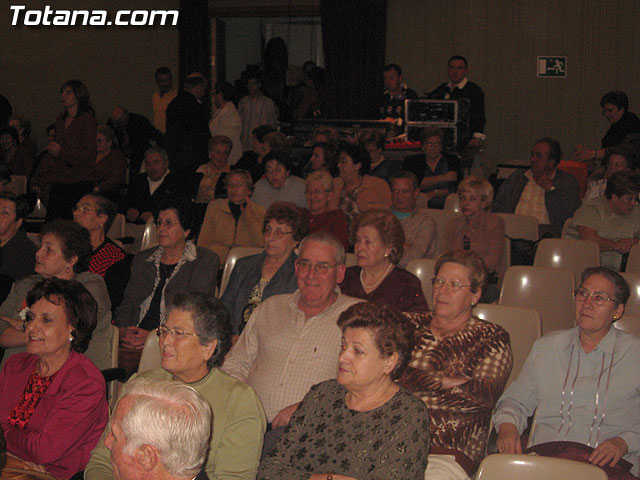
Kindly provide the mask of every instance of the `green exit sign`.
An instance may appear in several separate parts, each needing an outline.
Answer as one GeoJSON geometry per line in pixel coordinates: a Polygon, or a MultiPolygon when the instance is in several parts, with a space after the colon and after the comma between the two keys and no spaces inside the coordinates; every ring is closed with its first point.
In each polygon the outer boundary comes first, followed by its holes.
{"type": "Polygon", "coordinates": [[[537,63],[537,77],[547,77],[562,78],[566,77],[567,56],[539,56],[537,63]]]}

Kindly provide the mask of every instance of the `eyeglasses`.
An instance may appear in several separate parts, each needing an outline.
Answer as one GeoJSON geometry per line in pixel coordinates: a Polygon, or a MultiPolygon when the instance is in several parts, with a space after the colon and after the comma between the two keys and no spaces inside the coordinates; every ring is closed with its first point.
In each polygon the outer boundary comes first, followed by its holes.
{"type": "Polygon", "coordinates": [[[307,195],[320,195],[324,193],[328,193],[332,191],[330,190],[306,190],[305,193],[307,195]]]}
{"type": "Polygon", "coordinates": [[[575,300],[578,301],[583,302],[590,298],[591,298],[593,303],[598,306],[602,306],[608,301],[616,302],[616,300],[609,297],[606,293],[602,292],[590,292],[583,288],[578,288],[575,293],[575,300]]]}
{"type": "Polygon", "coordinates": [[[179,224],[178,222],[174,222],[169,220],[165,221],[157,220],[155,223],[156,227],[159,228],[163,226],[164,226],[169,229],[170,229],[174,226],[179,224]]]}
{"type": "Polygon", "coordinates": [[[439,277],[434,277],[431,281],[433,288],[442,288],[445,284],[451,292],[457,292],[461,290],[461,288],[466,287],[470,287],[470,284],[466,285],[460,283],[460,282],[453,280],[446,280],[439,277]]]}
{"type": "Polygon", "coordinates": [[[283,239],[285,235],[294,233],[291,231],[285,231],[278,229],[273,230],[270,226],[266,226],[264,229],[264,234],[265,236],[272,235],[278,240],[283,239]]]}
{"type": "Polygon", "coordinates": [[[83,204],[81,205],[77,205],[71,210],[74,212],[78,211],[83,214],[93,211],[97,212],[97,209],[87,204],[83,204]]]}
{"type": "Polygon", "coordinates": [[[177,327],[171,328],[165,326],[161,326],[156,329],[156,333],[158,337],[163,337],[171,333],[175,339],[181,339],[187,336],[199,336],[199,334],[186,332],[181,328],[177,327]]]}
{"type": "Polygon", "coordinates": [[[306,273],[310,271],[312,266],[316,273],[321,274],[325,274],[332,268],[338,265],[338,263],[331,265],[326,262],[322,262],[314,264],[308,260],[297,260],[296,264],[298,269],[301,273],[306,273]]]}

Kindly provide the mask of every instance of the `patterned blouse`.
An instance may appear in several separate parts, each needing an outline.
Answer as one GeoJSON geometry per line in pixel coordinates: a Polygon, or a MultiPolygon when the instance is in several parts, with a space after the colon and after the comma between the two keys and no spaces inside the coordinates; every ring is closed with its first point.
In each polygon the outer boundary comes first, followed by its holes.
{"type": "Polygon", "coordinates": [[[438,453],[438,449],[458,451],[468,457],[466,464],[459,462],[463,468],[475,470],[484,456],[490,432],[489,427],[491,413],[507,382],[513,363],[509,335],[501,326],[472,317],[461,330],[453,335],[437,340],[430,330],[432,313],[424,314],[405,314],[418,327],[417,343],[410,362],[399,383],[424,401],[431,417],[432,453],[438,453]],[[469,381],[454,388],[446,389],[441,386],[444,376],[469,377],[469,381]]]}
{"type": "Polygon", "coordinates": [[[258,480],[306,478],[315,473],[338,474],[369,480],[423,480],[429,451],[429,414],[424,405],[412,395],[402,388],[383,405],[370,411],[362,412],[349,409],[345,403],[346,391],[336,380],[328,380],[312,387],[293,416],[284,434],[260,465],[258,480]]]}
{"type": "Polygon", "coordinates": [[[11,426],[23,430],[26,428],[31,416],[35,411],[41,398],[45,394],[47,389],[54,377],[53,375],[46,377],[36,375],[35,369],[29,378],[21,399],[13,410],[8,414],[8,421],[11,426]]]}

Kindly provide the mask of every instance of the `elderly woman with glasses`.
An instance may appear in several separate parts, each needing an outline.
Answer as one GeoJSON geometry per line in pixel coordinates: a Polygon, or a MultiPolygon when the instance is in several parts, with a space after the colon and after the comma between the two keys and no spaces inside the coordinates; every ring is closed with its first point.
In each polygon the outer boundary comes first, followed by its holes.
{"type": "Polygon", "coordinates": [[[626,460],[632,464],[631,473],[637,476],[639,471],[640,433],[640,339],[617,329],[613,325],[625,312],[625,305],[630,295],[629,286],[621,275],[606,267],[592,267],[583,272],[580,285],[575,294],[575,318],[577,326],[569,330],[554,332],[536,341],[518,377],[503,394],[497,405],[494,421],[498,432],[497,451],[505,453],[522,453],[520,436],[527,424],[527,418],[537,409],[535,425],[530,442],[534,449],[548,442],[575,442],[586,445],[584,460],[602,467],[614,466],[626,460]]]}
{"type": "Polygon", "coordinates": [[[227,176],[227,188],[228,198],[224,199],[220,198],[213,200],[208,204],[197,242],[198,246],[206,248],[217,254],[223,266],[225,263],[230,249],[236,246],[251,247],[260,247],[263,243],[262,229],[265,212],[265,208],[250,200],[253,190],[253,184],[250,173],[245,170],[237,169],[230,172],[227,176]]]}
{"type": "Polygon", "coordinates": [[[138,253],[132,261],[131,276],[124,293],[124,299],[115,312],[114,323],[120,328],[120,341],[119,366],[132,373],[136,370],[145,341],[150,331],[158,327],[165,320],[168,302],[172,296],[181,291],[193,291],[211,293],[215,291],[219,261],[217,255],[203,248],[196,247],[191,239],[193,220],[191,204],[175,199],[166,199],[159,206],[154,215],[157,228],[159,245],[138,253]]]}
{"type": "Polygon", "coordinates": [[[408,367],[399,382],[424,401],[429,410],[432,447],[426,478],[465,479],[473,474],[484,457],[489,434],[491,412],[508,379],[512,365],[512,355],[508,333],[500,326],[481,320],[473,315],[472,310],[479,300],[486,282],[487,270],[481,258],[473,251],[453,251],[442,256],[437,260],[433,282],[432,313],[410,315],[418,328],[417,343],[408,367]]]}
{"type": "MultiPolygon", "coordinates": [[[[211,295],[193,292],[179,292],[170,300],[166,321],[155,330],[159,338],[161,368],[139,373],[136,377],[181,381],[193,387],[210,405],[213,413],[212,435],[204,470],[210,480],[231,479],[254,480],[257,472],[266,424],[264,412],[259,399],[251,387],[219,370],[231,345],[231,332],[228,312],[222,303],[211,295]]],[[[109,460],[110,453],[102,440],[93,451],[84,478],[108,480],[116,478],[109,460]]]]}
{"type": "Polygon", "coordinates": [[[303,210],[289,202],[275,202],[268,209],[263,222],[264,242],[264,251],[258,254],[238,259],[232,271],[229,282],[222,295],[221,299],[230,312],[233,333],[239,335],[254,309],[263,301],[273,295],[295,292],[297,286],[295,272],[295,263],[297,256],[294,249],[306,234],[307,220],[303,210]]]}

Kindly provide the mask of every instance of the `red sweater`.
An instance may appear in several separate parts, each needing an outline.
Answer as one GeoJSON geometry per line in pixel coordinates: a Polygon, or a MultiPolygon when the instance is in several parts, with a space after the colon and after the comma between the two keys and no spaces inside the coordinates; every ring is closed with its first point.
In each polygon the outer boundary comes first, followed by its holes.
{"type": "Polygon", "coordinates": [[[320,231],[328,232],[332,234],[344,245],[345,249],[348,249],[350,244],[347,221],[345,214],[339,208],[322,213],[313,215],[307,209],[309,220],[309,224],[308,233],[311,234],[320,231]]]}
{"type": "Polygon", "coordinates": [[[69,478],[85,468],[92,450],[96,445],[106,425],[108,418],[108,406],[106,400],[106,387],[102,374],[85,356],[76,352],[71,352],[66,362],[56,374],[32,415],[25,430],[18,429],[8,424],[8,415],[22,397],[25,386],[38,361],[38,357],[28,353],[17,353],[9,358],[0,374],[0,425],[3,429],[7,445],[7,451],[25,460],[44,465],[48,473],[58,478],[69,478]]]}

